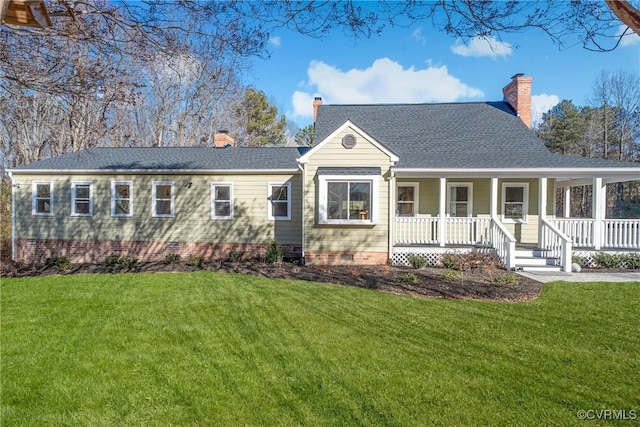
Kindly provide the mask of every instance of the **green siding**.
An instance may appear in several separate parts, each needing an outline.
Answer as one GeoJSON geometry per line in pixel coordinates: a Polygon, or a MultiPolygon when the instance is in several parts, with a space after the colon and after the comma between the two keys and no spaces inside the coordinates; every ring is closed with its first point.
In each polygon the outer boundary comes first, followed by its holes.
{"type": "Polygon", "coordinates": [[[389,190],[389,181],[391,162],[389,156],[368,141],[351,127],[346,129],[324,145],[309,157],[309,161],[305,166],[306,187],[305,196],[305,218],[306,238],[305,251],[345,251],[388,252],[389,190]],[[318,192],[316,172],[319,167],[381,167],[382,176],[379,181],[378,202],[378,216],[376,225],[332,225],[318,224],[318,192]],[[342,146],[342,138],[348,134],[354,134],[358,140],[355,147],[348,149],[342,146]]]}
{"type": "Polygon", "coordinates": [[[300,203],[302,179],[300,175],[121,175],[33,176],[16,175],[15,179],[21,186],[16,191],[16,221],[17,237],[31,239],[57,239],[203,242],[246,243],[264,243],[272,239],[288,244],[301,244],[301,208],[300,203]],[[291,182],[291,220],[268,220],[268,182],[291,182]],[[211,220],[211,182],[224,182],[233,184],[234,208],[234,220],[211,220]],[[175,197],[174,218],[152,218],[152,185],[153,181],[173,181],[175,197]],[[71,185],[73,181],[93,181],[94,208],[92,217],[71,217],[71,185]],[[111,217],[111,181],[133,181],[133,217],[111,217]],[[54,181],[53,217],[31,215],[32,197],[31,185],[32,181],[54,181]],[[191,188],[184,187],[187,182],[192,182],[191,188]]]}

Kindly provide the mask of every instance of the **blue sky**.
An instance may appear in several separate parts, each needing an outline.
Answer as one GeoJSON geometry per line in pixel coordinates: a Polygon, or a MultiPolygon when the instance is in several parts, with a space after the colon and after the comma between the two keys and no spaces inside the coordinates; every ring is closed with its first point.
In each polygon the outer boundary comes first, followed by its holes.
{"type": "Polygon", "coordinates": [[[269,99],[287,119],[302,127],[312,123],[312,101],[315,96],[322,96],[324,103],[341,104],[351,103],[438,102],[495,101],[502,99],[502,89],[514,74],[521,73],[533,77],[532,99],[534,120],[560,100],[569,99],[579,106],[587,105],[593,82],[602,71],[623,71],[640,72],[640,37],[634,34],[625,37],[621,46],[612,52],[590,52],[577,45],[561,49],[540,32],[533,31],[503,36],[502,42],[493,39],[491,50],[486,40],[475,40],[465,45],[448,35],[433,28],[430,22],[406,27],[387,28],[381,35],[366,39],[352,39],[339,30],[322,39],[314,39],[284,29],[275,34],[270,43],[271,58],[253,60],[253,70],[247,77],[247,82],[265,93],[269,99]]]}

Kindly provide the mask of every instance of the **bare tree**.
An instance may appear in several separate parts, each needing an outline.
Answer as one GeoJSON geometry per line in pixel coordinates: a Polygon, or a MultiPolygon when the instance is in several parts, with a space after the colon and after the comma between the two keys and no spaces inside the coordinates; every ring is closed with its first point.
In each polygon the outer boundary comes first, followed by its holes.
{"type": "Polygon", "coordinates": [[[369,4],[350,0],[341,2],[322,0],[290,1],[269,0],[260,2],[242,1],[177,2],[170,0],[143,0],[135,2],[111,2],[104,0],[47,0],[47,4],[54,24],[41,32],[60,37],[70,37],[80,40],[90,40],[98,36],[103,44],[121,49],[139,46],[152,47],[156,50],[166,50],[178,32],[188,36],[198,34],[214,39],[236,53],[244,56],[265,54],[266,43],[275,29],[285,27],[304,34],[320,37],[335,29],[341,29],[353,37],[367,37],[380,32],[388,25],[402,25],[430,21],[438,28],[456,37],[466,40],[476,37],[495,37],[532,28],[539,29],[560,46],[580,44],[587,49],[604,51],[615,49],[624,35],[633,32],[640,35],[640,13],[637,0],[573,1],[507,1],[445,0],[381,1],[369,4]],[[123,38],[113,38],[109,32],[101,35],[95,33],[91,23],[100,20],[119,35],[123,34],[132,44],[122,44],[123,38]],[[624,32],[619,31],[622,22],[629,28],[624,32]]]}

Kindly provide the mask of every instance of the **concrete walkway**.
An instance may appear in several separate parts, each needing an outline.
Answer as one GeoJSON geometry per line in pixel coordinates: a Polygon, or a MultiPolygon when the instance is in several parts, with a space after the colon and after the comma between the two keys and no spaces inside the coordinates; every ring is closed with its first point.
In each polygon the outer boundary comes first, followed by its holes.
{"type": "Polygon", "coordinates": [[[640,272],[582,272],[578,273],[558,272],[518,272],[516,273],[543,283],[555,281],[578,282],[640,282],[640,272]]]}

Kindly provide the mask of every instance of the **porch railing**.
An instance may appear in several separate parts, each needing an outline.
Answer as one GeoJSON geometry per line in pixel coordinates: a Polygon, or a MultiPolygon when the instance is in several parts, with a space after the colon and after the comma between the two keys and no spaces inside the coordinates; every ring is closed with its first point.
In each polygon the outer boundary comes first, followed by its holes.
{"type": "Polygon", "coordinates": [[[450,217],[446,219],[447,230],[446,239],[448,244],[462,245],[477,244],[486,245],[490,243],[490,230],[491,218],[465,217],[450,217]]]}
{"type": "MultiPolygon", "coordinates": [[[[599,241],[601,247],[609,248],[632,249],[636,249],[640,248],[640,219],[604,219],[601,224],[601,235],[599,241]]],[[[586,218],[557,218],[548,221],[563,233],[571,238],[574,246],[591,248],[596,246],[595,225],[595,220],[586,218]]]]}
{"type": "MultiPolygon", "coordinates": [[[[482,245],[493,246],[504,265],[510,269],[515,267],[515,246],[516,240],[498,220],[489,218],[467,217],[450,217],[445,219],[446,233],[446,244],[459,245],[482,245]]],[[[439,238],[440,217],[396,217],[395,244],[400,245],[435,245],[440,243],[439,238]]]]}
{"type": "MultiPolygon", "coordinates": [[[[456,217],[454,218],[446,218],[445,222],[446,226],[446,244],[463,245],[475,245],[479,244],[486,245],[490,244],[491,240],[490,226],[491,218],[463,217],[456,217]]],[[[440,219],[437,217],[397,217],[395,231],[395,243],[402,245],[422,244],[429,245],[434,245],[439,243],[439,223],[440,219]]]]}
{"type": "Polygon", "coordinates": [[[640,219],[605,219],[603,222],[602,229],[603,235],[601,241],[603,247],[613,248],[636,249],[640,249],[640,219]]]}
{"type": "Polygon", "coordinates": [[[491,239],[493,247],[495,248],[498,256],[505,267],[510,270],[515,268],[516,239],[511,234],[499,220],[493,219],[490,226],[491,234],[491,239]]]}
{"type": "Polygon", "coordinates": [[[571,271],[572,257],[572,239],[564,233],[547,219],[543,218],[540,221],[541,232],[539,245],[541,249],[548,252],[552,258],[556,258],[560,260],[560,265],[563,271],[571,271]]]}
{"type": "Polygon", "coordinates": [[[439,219],[436,217],[397,217],[395,231],[395,243],[403,245],[419,244],[420,245],[434,245],[438,243],[438,234],[439,219]]]}

